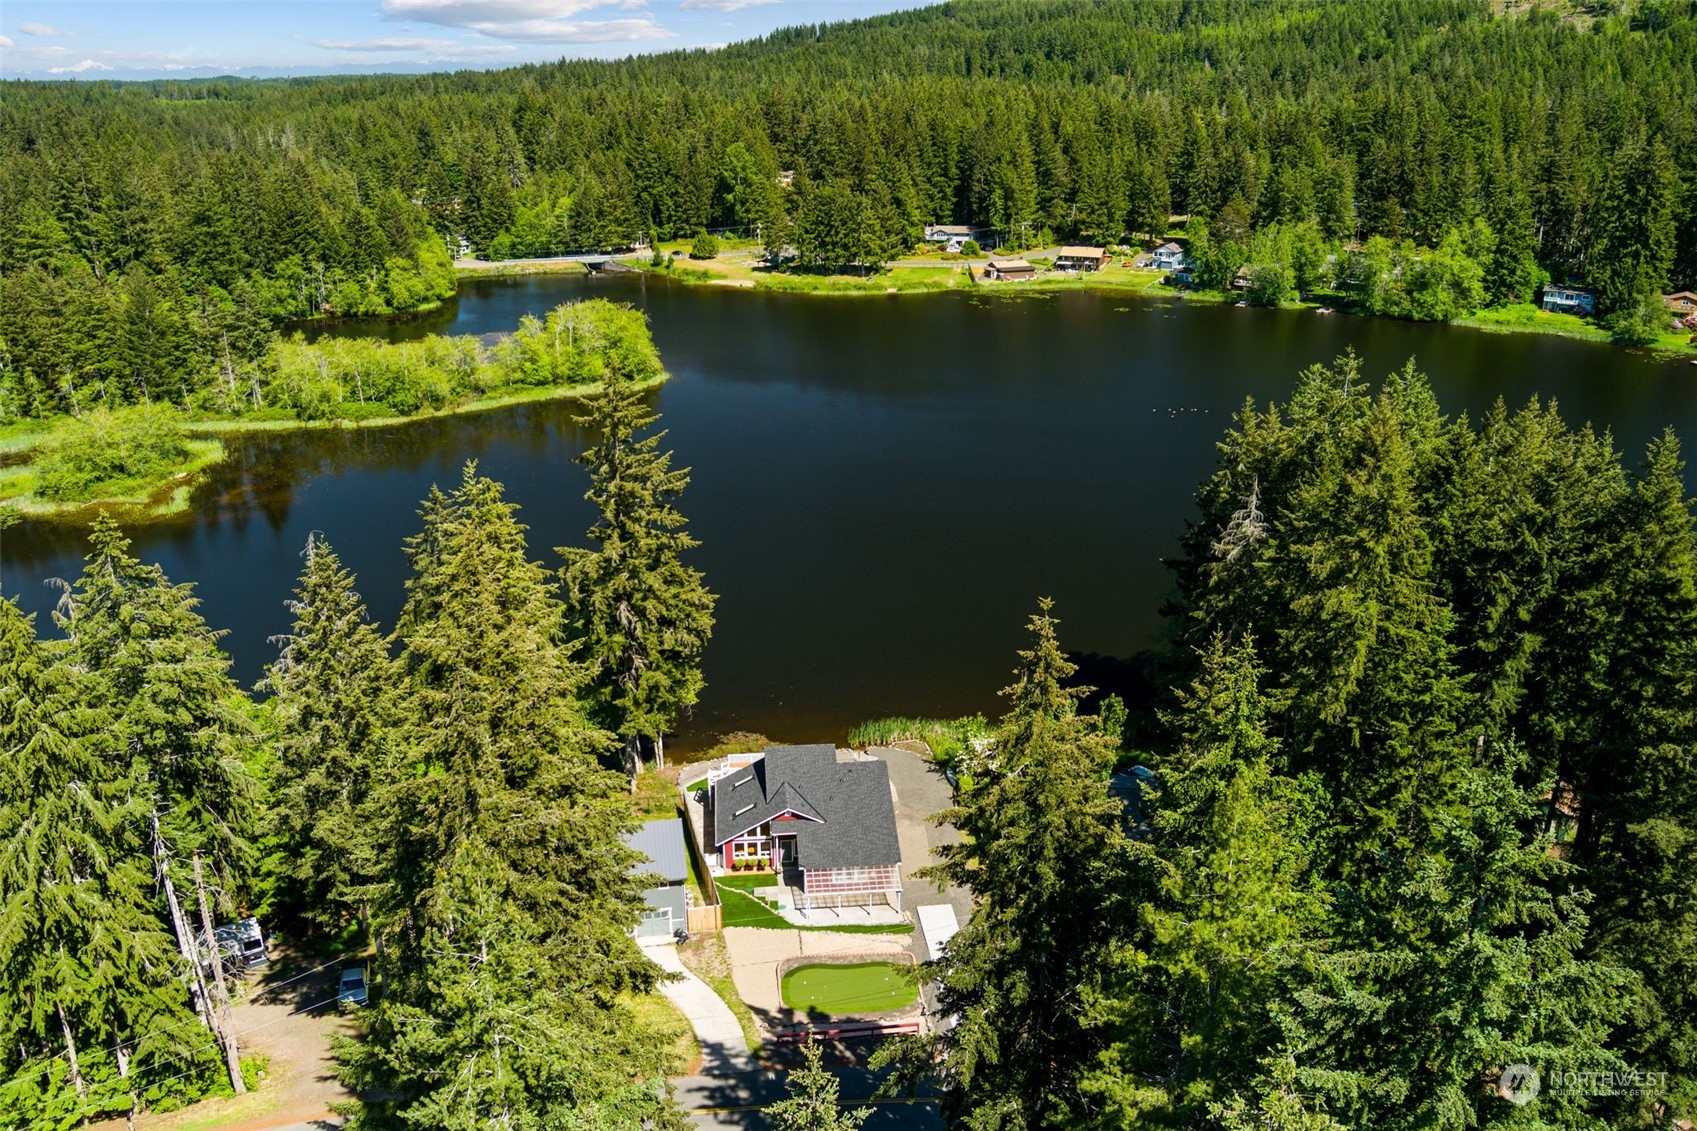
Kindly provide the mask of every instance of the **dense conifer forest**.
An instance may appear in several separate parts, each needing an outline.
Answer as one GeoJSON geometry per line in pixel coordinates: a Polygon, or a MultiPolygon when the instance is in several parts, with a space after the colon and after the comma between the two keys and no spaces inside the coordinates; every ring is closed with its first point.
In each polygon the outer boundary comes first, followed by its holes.
{"type": "Polygon", "coordinates": [[[192,589],[131,555],[129,541],[108,517],[94,523],[83,573],[68,582],[51,626],[33,623],[11,598],[0,603],[0,1127],[42,1131],[160,1110],[254,1086],[263,1063],[243,1055],[212,924],[257,909],[299,942],[323,946],[352,927],[378,944],[382,997],[366,1015],[364,1035],[337,1048],[345,1079],[368,1098],[355,1117],[359,1128],[501,1125],[677,1127],[665,1080],[670,1055],[631,1005],[659,976],[629,935],[643,907],[637,854],[623,844],[637,764],[701,693],[700,652],[712,630],[714,597],[680,555],[695,545],[675,505],[689,474],[672,466],[634,381],[612,378],[583,420],[602,440],[584,455],[600,520],[552,569],[535,560],[516,507],[474,466],[421,502],[419,531],[403,548],[413,571],[398,622],[388,634],[374,624],[332,544],[315,532],[304,548],[290,626],[255,696],[239,686],[192,589]]]}
{"type": "Polygon", "coordinates": [[[217,371],[268,367],[269,326],[285,319],[416,310],[451,293],[450,245],[497,257],[613,247],[729,227],[828,261],[876,262],[916,243],[926,222],[974,222],[1019,245],[1050,237],[1106,242],[1167,230],[1171,215],[1197,217],[1223,271],[1251,261],[1294,270],[1317,241],[1380,241],[1360,269],[1386,279],[1431,259],[1438,298],[1365,294],[1365,306],[1400,316],[1447,317],[1453,305],[1526,301],[1544,277],[1596,286],[1603,316],[1641,324],[1657,291],[1697,281],[1697,9],[1690,0],[1639,0],[1498,12],[1482,0],[1403,0],[1376,4],[971,0],[838,25],[793,28],[725,49],[426,76],[120,83],[8,83],[0,113],[0,358],[0,413],[27,417],[158,398],[222,411],[217,371]]]}

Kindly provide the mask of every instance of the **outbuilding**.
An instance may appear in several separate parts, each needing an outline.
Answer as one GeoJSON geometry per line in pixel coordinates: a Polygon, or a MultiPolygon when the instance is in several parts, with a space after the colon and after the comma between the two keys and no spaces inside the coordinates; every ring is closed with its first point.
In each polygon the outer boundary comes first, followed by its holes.
{"type": "Polygon", "coordinates": [[[1012,258],[1010,259],[993,259],[984,267],[983,276],[986,280],[1002,281],[1034,278],[1036,271],[1035,267],[1023,258],[1012,258]]]}
{"type": "Polygon", "coordinates": [[[687,925],[687,885],[689,874],[684,824],[680,817],[646,822],[624,837],[625,844],[645,856],[645,861],[634,866],[636,871],[659,876],[662,882],[645,890],[643,896],[647,907],[633,932],[637,938],[657,937],[668,938],[687,925]]]}

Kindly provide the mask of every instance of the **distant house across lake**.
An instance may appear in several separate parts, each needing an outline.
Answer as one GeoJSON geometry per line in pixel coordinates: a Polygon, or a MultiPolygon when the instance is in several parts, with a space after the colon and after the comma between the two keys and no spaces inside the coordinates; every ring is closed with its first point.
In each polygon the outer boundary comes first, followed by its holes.
{"type": "Polygon", "coordinates": [[[1690,329],[1697,329],[1697,292],[1683,291],[1665,295],[1662,300],[1666,309],[1678,325],[1690,329]]]}
{"type": "Polygon", "coordinates": [[[1155,249],[1151,256],[1151,264],[1154,269],[1166,272],[1175,272],[1185,267],[1187,263],[1183,248],[1175,242],[1168,242],[1155,249]]]}
{"type": "Polygon", "coordinates": [[[1559,313],[1571,313],[1589,316],[1595,312],[1595,293],[1589,289],[1571,286],[1552,284],[1546,284],[1543,290],[1541,305],[1544,310],[1559,313]]]}
{"type": "Polygon", "coordinates": [[[983,277],[987,280],[1016,280],[1033,278],[1036,272],[1035,267],[1023,258],[1013,258],[1009,259],[992,259],[983,270],[983,277]]]}
{"type": "Polygon", "coordinates": [[[1060,249],[1055,259],[1054,264],[1056,270],[1096,271],[1102,267],[1108,259],[1104,248],[1098,247],[1068,245],[1060,249]]]}
{"type": "Polygon", "coordinates": [[[959,253],[968,241],[976,240],[983,243],[979,236],[981,229],[968,225],[928,225],[925,229],[925,242],[944,245],[944,251],[959,253]]]}

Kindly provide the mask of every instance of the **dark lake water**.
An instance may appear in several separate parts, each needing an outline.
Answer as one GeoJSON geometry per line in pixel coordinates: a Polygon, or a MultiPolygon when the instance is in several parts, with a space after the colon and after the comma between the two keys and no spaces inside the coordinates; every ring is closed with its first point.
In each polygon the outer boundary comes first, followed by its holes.
{"type": "MultiPolygon", "coordinates": [[[[1569,422],[1592,420],[1636,459],[1649,437],[1672,425],[1689,444],[1697,432],[1697,368],[1591,343],[1301,312],[1176,305],[1085,293],[1013,299],[951,294],[881,299],[765,295],[631,278],[545,277],[472,283],[442,312],[383,328],[388,335],[511,330],[521,314],[597,294],[645,308],[672,380],[654,395],[680,462],[695,470],[682,506],[703,546],[693,556],[721,597],[703,701],[676,741],[683,749],[735,728],[792,740],[839,739],[856,720],[877,715],[994,712],[1037,596],[1054,596],[1068,649],[1123,658],[1157,641],[1168,577],[1162,563],[1192,512],[1192,491],[1214,462],[1214,442],[1244,398],[1283,399],[1300,369],[1354,347],[1375,379],[1414,356],[1451,413],[1554,395],[1569,422]]],[[[452,482],[467,458],[509,486],[539,559],[556,563],[551,547],[580,540],[590,520],[572,403],[557,402],[376,430],[234,437],[231,458],[198,489],[190,514],[133,530],[139,552],[197,588],[209,623],[225,629],[239,679],[251,685],[275,651],[266,638],[287,628],[287,599],[308,531],[323,531],[357,573],[374,614],[389,626],[403,599],[401,539],[417,529],[416,504],[433,482],[452,482]]],[[[5,533],[4,588],[44,615],[57,595],[43,580],[80,569],[81,532],[38,522],[5,533]]]]}

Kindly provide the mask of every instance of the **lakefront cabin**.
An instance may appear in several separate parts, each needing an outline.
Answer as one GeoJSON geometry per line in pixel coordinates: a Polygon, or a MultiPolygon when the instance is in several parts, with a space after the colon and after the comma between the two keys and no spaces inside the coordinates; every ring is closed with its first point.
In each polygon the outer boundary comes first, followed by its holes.
{"type": "Polygon", "coordinates": [[[1697,331],[1697,292],[1683,291],[1662,296],[1664,307],[1668,311],[1676,326],[1697,331]]]}
{"type": "Polygon", "coordinates": [[[1173,272],[1183,269],[1186,265],[1186,259],[1183,248],[1175,242],[1167,242],[1154,250],[1150,257],[1150,264],[1154,269],[1166,272],[1173,272]]]}
{"type": "Polygon", "coordinates": [[[1552,312],[1577,314],[1587,316],[1594,314],[1595,308],[1595,293],[1587,288],[1553,284],[1546,284],[1543,290],[1541,305],[1542,309],[1552,312]]]}
{"type": "Polygon", "coordinates": [[[901,910],[900,853],[888,767],[877,759],[841,761],[833,744],[767,746],[761,756],[710,781],[705,824],[718,862],[725,870],[772,868],[796,891],[797,908],[886,904],[901,910]]]}
{"type": "Polygon", "coordinates": [[[1068,246],[1061,248],[1054,261],[1055,270],[1097,271],[1106,263],[1108,257],[1104,248],[1084,246],[1068,246]]]}

